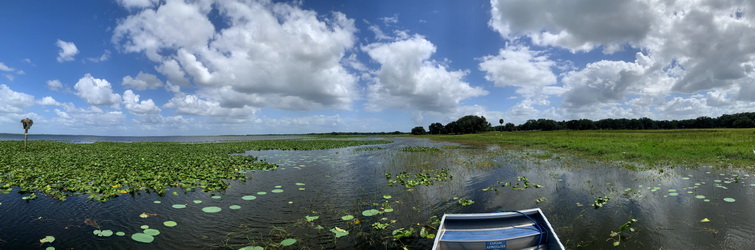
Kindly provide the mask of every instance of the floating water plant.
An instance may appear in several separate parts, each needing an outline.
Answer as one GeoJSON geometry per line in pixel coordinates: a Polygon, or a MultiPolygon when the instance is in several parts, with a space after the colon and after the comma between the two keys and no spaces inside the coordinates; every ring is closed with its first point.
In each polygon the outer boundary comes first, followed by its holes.
{"type": "Polygon", "coordinates": [[[353,220],[354,218],[354,216],[350,215],[344,215],[346,216],[342,216],[341,219],[346,221],[353,220]]]}
{"type": "Polygon", "coordinates": [[[390,195],[383,195],[383,198],[386,199],[390,199],[393,197],[390,195]]]}
{"type": "Polygon", "coordinates": [[[723,201],[731,203],[737,201],[733,198],[723,198],[723,201]]]}
{"type": "Polygon", "coordinates": [[[285,191],[281,189],[280,189],[274,189],[270,191],[273,193],[281,193],[285,191]]]}
{"type": "Polygon", "coordinates": [[[40,244],[49,243],[51,243],[55,241],[55,237],[53,236],[47,236],[39,240],[40,244]]]}
{"type": "Polygon", "coordinates": [[[368,209],[370,210],[366,210],[362,212],[362,215],[365,216],[372,216],[376,215],[380,213],[380,211],[375,209],[368,209]]]}
{"type": "Polygon", "coordinates": [[[210,197],[213,199],[221,199],[222,197],[218,195],[215,195],[210,197]]]}
{"type": "Polygon", "coordinates": [[[118,232],[116,232],[115,235],[120,236],[125,236],[125,233],[120,231],[118,232]]]}
{"type": "Polygon", "coordinates": [[[161,204],[161,201],[157,200],[152,202],[155,204],[161,204]]]}
{"type": "Polygon", "coordinates": [[[249,201],[250,200],[254,200],[258,197],[251,195],[245,195],[247,196],[243,196],[242,199],[245,200],[249,201]]]}
{"type": "Polygon", "coordinates": [[[294,184],[297,186],[305,186],[305,184],[304,183],[300,183],[298,182],[294,184]]]}
{"type": "Polygon", "coordinates": [[[392,233],[394,240],[398,240],[405,237],[409,237],[414,233],[414,229],[412,228],[405,229],[403,228],[398,228],[400,229],[393,230],[392,233]]]}
{"type": "Polygon", "coordinates": [[[297,241],[298,240],[294,239],[288,238],[290,239],[285,239],[282,241],[280,243],[281,246],[290,246],[296,243],[297,241]]]}
{"type": "Polygon", "coordinates": [[[240,209],[242,207],[238,205],[231,205],[230,204],[229,209],[236,210],[240,209]]]}
{"type": "Polygon", "coordinates": [[[166,221],[162,223],[164,224],[162,225],[165,225],[167,227],[173,227],[177,225],[178,224],[174,221],[166,221]]]}
{"type": "Polygon", "coordinates": [[[193,200],[193,203],[198,204],[202,203],[204,201],[200,200],[193,200]]]}
{"type": "Polygon", "coordinates": [[[102,237],[109,237],[113,235],[113,231],[111,230],[94,230],[93,233],[94,235],[102,237]]]}
{"type": "Polygon", "coordinates": [[[309,222],[311,222],[319,218],[319,216],[305,216],[305,219],[309,222]]]}
{"type": "Polygon", "coordinates": [[[150,235],[143,233],[136,233],[131,236],[131,238],[134,240],[138,242],[145,243],[150,243],[154,241],[154,237],[150,235]]]}
{"type": "MultiPolygon", "coordinates": [[[[260,161],[252,156],[233,154],[253,150],[271,149],[296,150],[321,149],[387,143],[389,141],[303,140],[265,140],[257,141],[188,144],[165,142],[142,142],[126,143],[100,142],[85,144],[45,141],[36,141],[35,158],[18,152],[16,141],[0,141],[0,158],[3,162],[0,166],[0,173],[7,177],[3,181],[1,189],[5,190],[13,186],[19,187],[19,192],[31,194],[42,192],[47,196],[62,200],[70,196],[83,194],[94,200],[105,201],[127,193],[133,193],[142,191],[178,195],[176,191],[168,191],[172,187],[190,190],[199,189],[210,192],[229,188],[229,180],[245,181],[248,177],[239,171],[275,169],[277,165],[260,161]],[[60,176],[74,176],[77,178],[64,178],[60,176]]],[[[26,199],[33,199],[34,195],[28,195],[26,199]]]]}
{"type": "Polygon", "coordinates": [[[464,198],[460,198],[458,201],[459,204],[463,206],[468,206],[473,204],[474,202],[475,201],[464,198]]]}
{"type": "Polygon", "coordinates": [[[202,211],[206,213],[216,213],[221,211],[222,209],[219,207],[213,206],[209,206],[211,207],[206,207],[202,208],[202,211]]]}
{"type": "Polygon", "coordinates": [[[610,199],[610,197],[606,196],[602,196],[604,197],[597,197],[597,199],[593,202],[592,206],[596,209],[598,209],[604,206],[610,199]]]}
{"type": "Polygon", "coordinates": [[[187,208],[186,207],[186,205],[184,204],[175,204],[171,206],[174,208],[179,209],[187,208]]]}
{"type": "Polygon", "coordinates": [[[349,234],[349,231],[342,229],[338,227],[335,227],[329,230],[334,233],[336,238],[344,237],[345,236],[349,234]]]}
{"type": "Polygon", "coordinates": [[[423,169],[414,174],[406,172],[402,172],[395,175],[391,175],[390,173],[386,173],[386,177],[388,181],[388,185],[392,186],[397,183],[406,187],[407,188],[412,188],[416,186],[423,185],[428,186],[432,185],[437,181],[446,181],[450,180],[454,177],[448,173],[448,169],[444,168],[442,169],[423,169]]]}
{"type": "Polygon", "coordinates": [[[266,195],[267,193],[268,192],[261,191],[256,193],[258,194],[256,195],[266,195]]]}
{"type": "Polygon", "coordinates": [[[248,246],[240,248],[237,250],[264,250],[264,247],[256,246],[248,246]]]}
{"type": "Polygon", "coordinates": [[[144,229],[143,233],[151,236],[156,236],[160,234],[160,231],[156,229],[148,228],[149,229],[144,229]]]}

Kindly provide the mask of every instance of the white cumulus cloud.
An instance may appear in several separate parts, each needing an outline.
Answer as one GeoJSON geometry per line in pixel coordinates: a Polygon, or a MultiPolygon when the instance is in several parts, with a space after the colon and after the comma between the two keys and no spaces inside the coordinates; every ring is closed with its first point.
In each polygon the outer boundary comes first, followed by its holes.
{"type": "Polygon", "coordinates": [[[61,106],[62,104],[56,101],[53,97],[49,96],[46,96],[41,99],[36,101],[37,104],[45,106],[61,106]]]}
{"type": "Polygon", "coordinates": [[[84,77],[80,78],[74,86],[75,92],[76,95],[86,100],[87,103],[91,105],[102,106],[107,106],[118,107],[122,97],[118,94],[113,93],[111,85],[107,80],[95,78],[88,73],[84,77]]]}
{"type": "Polygon", "coordinates": [[[130,112],[134,114],[152,114],[159,113],[160,109],[156,106],[152,99],[149,99],[140,101],[140,96],[135,94],[134,94],[132,90],[126,90],[123,95],[123,103],[126,109],[130,112]]]}
{"type": "Polygon", "coordinates": [[[163,82],[154,75],[148,73],[144,73],[140,71],[136,77],[136,78],[130,77],[132,76],[127,76],[122,79],[122,85],[126,87],[135,89],[140,90],[155,89],[163,86],[163,82]]]}
{"type": "Polygon", "coordinates": [[[78,48],[76,46],[73,42],[68,42],[60,40],[57,40],[56,44],[59,48],[59,52],[57,57],[57,61],[60,62],[70,61],[74,60],[74,56],[78,54],[79,52],[78,48]]]}
{"type": "Polygon", "coordinates": [[[482,62],[479,64],[479,68],[486,73],[485,78],[489,81],[494,82],[496,86],[518,86],[522,87],[544,85],[551,85],[556,84],[557,80],[556,75],[552,72],[551,68],[557,64],[541,52],[529,50],[527,46],[508,46],[499,51],[499,55],[493,56],[486,56],[482,58],[482,62]]]}
{"type": "Polygon", "coordinates": [[[29,108],[35,105],[34,96],[20,92],[16,92],[6,85],[4,84],[0,84],[0,113],[20,114],[24,112],[24,109],[29,108]]]}
{"type": "Polygon", "coordinates": [[[252,1],[220,1],[210,4],[201,1],[189,3],[169,0],[158,6],[149,7],[121,21],[115,29],[114,42],[119,44],[126,52],[142,52],[158,64],[156,70],[167,77],[169,82],[185,87],[194,83],[203,97],[225,108],[238,108],[251,105],[255,108],[268,107],[291,110],[307,110],[330,107],[348,109],[358,94],[356,88],[357,78],[345,68],[348,50],[354,46],[356,29],[353,20],[336,11],[326,17],[315,12],[301,9],[298,5],[286,3],[274,3],[268,0],[252,1]],[[214,26],[208,17],[213,9],[228,26],[221,29],[214,26]],[[228,96],[244,96],[248,102],[241,102],[228,96]],[[206,96],[221,92],[228,95],[206,96]]]}
{"type": "Polygon", "coordinates": [[[448,71],[444,65],[429,59],[437,48],[422,36],[416,35],[409,38],[387,43],[376,43],[368,45],[362,48],[372,59],[381,65],[375,74],[373,82],[368,88],[368,102],[365,106],[371,110],[378,111],[386,107],[401,108],[406,108],[423,111],[446,112],[456,110],[461,100],[472,97],[486,95],[488,92],[478,87],[473,87],[463,80],[467,71],[448,71]]]}

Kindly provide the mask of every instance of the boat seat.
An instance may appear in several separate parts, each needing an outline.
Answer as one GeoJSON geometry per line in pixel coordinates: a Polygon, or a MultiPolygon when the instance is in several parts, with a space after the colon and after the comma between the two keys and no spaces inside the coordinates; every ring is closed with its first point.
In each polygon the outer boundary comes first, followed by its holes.
{"type": "Polygon", "coordinates": [[[539,230],[533,225],[522,227],[517,227],[499,228],[485,229],[471,230],[467,229],[463,230],[452,230],[446,229],[443,233],[440,240],[448,242],[463,242],[486,241],[504,241],[512,239],[534,236],[536,236],[540,234],[539,230]]]}

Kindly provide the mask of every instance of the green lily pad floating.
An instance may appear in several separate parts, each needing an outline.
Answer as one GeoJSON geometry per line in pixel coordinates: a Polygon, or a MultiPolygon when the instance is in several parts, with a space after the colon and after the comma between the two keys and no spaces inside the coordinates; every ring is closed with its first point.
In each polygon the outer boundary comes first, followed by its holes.
{"type": "Polygon", "coordinates": [[[178,224],[174,221],[167,221],[163,222],[164,225],[168,227],[173,227],[177,225],[178,224]]]}
{"type": "Polygon", "coordinates": [[[243,196],[242,199],[245,200],[254,200],[258,197],[251,195],[245,195],[247,196],[243,196]]]}
{"type": "Polygon", "coordinates": [[[296,243],[297,241],[298,240],[294,239],[288,238],[290,239],[286,239],[280,242],[280,245],[283,246],[290,246],[296,243]]]}
{"type": "Polygon", "coordinates": [[[237,205],[230,205],[229,208],[233,210],[237,210],[241,208],[241,206],[237,205]]]}
{"type": "Polygon", "coordinates": [[[94,235],[102,237],[109,237],[113,235],[113,231],[111,230],[94,230],[93,233],[94,235]]]}
{"type": "Polygon", "coordinates": [[[150,243],[154,241],[154,237],[150,235],[143,233],[136,233],[131,236],[131,238],[134,240],[138,242],[145,243],[150,243]]]}
{"type": "Polygon", "coordinates": [[[202,200],[195,200],[193,201],[195,204],[199,204],[203,202],[202,200]]]}
{"type": "Polygon", "coordinates": [[[351,220],[355,219],[354,218],[354,216],[350,215],[344,215],[346,216],[342,216],[341,219],[346,221],[351,220]]]}
{"type": "Polygon", "coordinates": [[[675,192],[671,192],[673,193],[670,193],[667,195],[672,196],[678,196],[679,194],[675,192]]]}
{"type": "Polygon", "coordinates": [[[179,209],[187,208],[186,207],[186,205],[184,204],[175,204],[171,206],[174,208],[179,209]]]}
{"type": "Polygon", "coordinates": [[[41,244],[46,243],[51,243],[55,241],[55,237],[53,236],[47,236],[39,240],[41,244]]]}
{"type": "Polygon", "coordinates": [[[705,199],[705,196],[703,195],[696,195],[695,198],[698,199],[705,199]]]}
{"type": "Polygon", "coordinates": [[[299,186],[303,186],[306,184],[297,182],[296,184],[295,182],[295,185],[299,186]]]}
{"type": "Polygon", "coordinates": [[[379,211],[375,209],[368,209],[370,210],[366,210],[362,212],[362,215],[365,216],[373,216],[379,214],[379,211]]]}
{"type": "Polygon", "coordinates": [[[147,225],[143,225],[139,227],[142,229],[147,229],[150,227],[147,225]]]}
{"type": "Polygon", "coordinates": [[[161,204],[161,201],[157,200],[152,202],[155,204],[161,204]]]}
{"type": "Polygon", "coordinates": [[[45,250],[55,250],[55,247],[50,246],[50,247],[45,248],[45,250]]]}
{"type": "Polygon", "coordinates": [[[123,232],[119,232],[121,231],[117,232],[116,231],[115,235],[120,236],[125,236],[125,233],[123,232]]]}
{"type": "Polygon", "coordinates": [[[213,199],[220,199],[223,197],[216,195],[211,197],[213,199]]]}
{"type": "Polygon", "coordinates": [[[146,229],[142,232],[145,234],[152,236],[156,236],[160,234],[160,231],[156,229],[154,229],[148,228],[150,229],[146,229]]]}
{"type": "Polygon", "coordinates": [[[386,199],[390,199],[393,197],[390,195],[384,195],[383,198],[386,199]]]}
{"type": "Polygon", "coordinates": [[[262,192],[258,192],[257,195],[266,195],[267,193],[268,192],[260,191],[262,192]]]}
{"type": "Polygon", "coordinates": [[[278,185],[276,185],[275,188],[278,189],[282,188],[282,186],[278,185]]]}
{"type": "Polygon", "coordinates": [[[668,192],[673,193],[673,192],[677,192],[677,190],[675,189],[669,189],[668,192]]]}
{"type": "Polygon", "coordinates": [[[346,230],[342,229],[338,227],[335,227],[329,230],[334,233],[336,238],[339,238],[347,235],[350,233],[346,230]]]}
{"type": "Polygon", "coordinates": [[[180,195],[178,193],[174,191],[173,193],[172,191],[172,195],[176,196],[180,195]]]}
{"type": "Polygon", "coordinates": [[[309,222],[311,222],[319,218],[319,216],[305,216],[306,220],[309,222]]]}
{"type": "Polygon", "coordinates": [[[240,248],[237,250],[264,250],[264,248],[259,246],[248,246],[240,248]]]}
{"type": "Polygon", "coordinates": [[[737,201],[733,198],[724,198],[723,201],[731,203],[737,201]]]}
{"type": "Polygon", "coordinates": [[[681,179],[685,180],[689,180],[691,178],[687,177],[684,177],[681,179]]]}
{"type": "Polygon", "coordinates": [[[281,193],[285,191],[281,189],[280,189],[274,189],[270,191],[273,193],[281,193]]]}
{"type": "Polygon", "coordinates": [[[209,206],[211,207],[206,207],[202,208],[202,211],[206,213],[216,213],[221,211],[222,209],[219,207],[213,206],[209,206]]]}
{"type": "Polygon", "coordinates": [[[723,182],[720,180],[714,180],[714,182],[719,183],[723,182]]]}
{"type": "Polygon", "coordinates": [[[306,189],[304,187],[300,187],[299,189],[298,187],[298,190],[303,191],[306,189]]]}
{"type": "Polygon", "coordinates": [[[383,212],[389,213],[394,211],[394,209],[392,208],[387,208],[383,210],[385,211],[383,212]]]}

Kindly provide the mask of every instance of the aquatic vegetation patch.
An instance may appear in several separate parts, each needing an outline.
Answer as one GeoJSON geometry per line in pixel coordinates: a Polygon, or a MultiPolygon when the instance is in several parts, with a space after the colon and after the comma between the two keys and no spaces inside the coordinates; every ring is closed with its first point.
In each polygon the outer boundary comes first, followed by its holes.
{"type": "Polygon", "coordinates": [[[265,140],[259,141],[184,144],[165,142],[140,142],[130,143],[98,142],[87,144],[81,144],[47,141],[37,141],[24,151],[22,141],[0,141],[0,190],[9,190],[15,186],[19,187],[19,192],[29,194],[25,199],[35,199],[38,193],[64,200],[70,196],[86,194],[90,199],[104,201],[123,195],[145,191],[165,194],[171,186],[190,190],[199,189],[210,192],[229,188],[229,180],[247,180],[246,171],[276,169],[277,165],[259,160],[252,156],[234,154],[254,150],[278,149],[283,150],[302,150],[323,149],[386,143],[389,141],[305,140],[265,140]]]}
{"type": "Polygon", "coordinates": [[[614,247],[618,247],[622,241],[626,241],[630,238],[632,233],[635,233],[636,229],[631,226],[638,221],[636,218],[630,218],[630,220],[620,226],[619,231],[615,232],[611,231],[609,240],[613,240],[613,245],[614,247]],[[629,233],[625,232],[629,230],[629,233]]]}
{"type": "Polygon", "coordinates": [[[329,230],[333,233],[334,233],[335,238],[338,238],[346,236],[349,234],[349,231],[342,229],[338,227],[335,227],[329,230]]]}
{"type": "Polygon", "coordinates": [[[441,169],[423,169],[416,173],[411,173],[404,171],[395,175],[388,173],[385,174],[389,186],[392,186],[397,183],[408,188],[412,188],[416,186],[423,185],[428,186],[432,185],[437,181],[448,181],[453,179],[453,175],[449,174],[447,168],[443,168],[441,169]]]}
{"type": "Polygon", "coordinates": [[[592,204],[592,206],[596,209],[602,208],[610,199],[610,197],[606,196],[602,196],[604,197],[597,197],[595,201],[592,204]]]}

